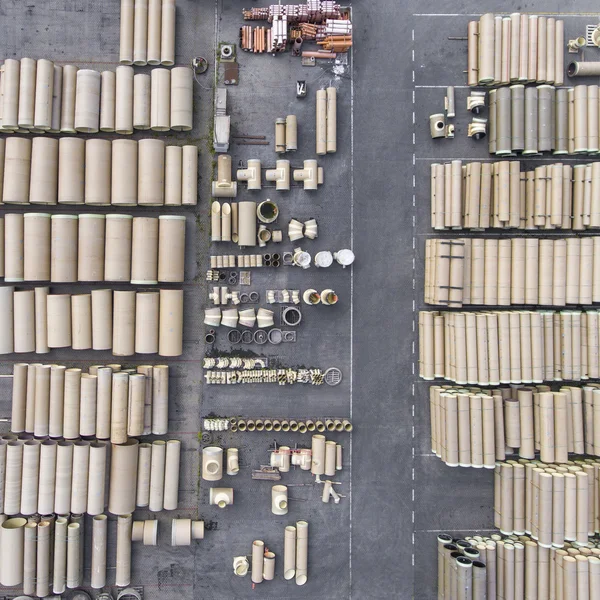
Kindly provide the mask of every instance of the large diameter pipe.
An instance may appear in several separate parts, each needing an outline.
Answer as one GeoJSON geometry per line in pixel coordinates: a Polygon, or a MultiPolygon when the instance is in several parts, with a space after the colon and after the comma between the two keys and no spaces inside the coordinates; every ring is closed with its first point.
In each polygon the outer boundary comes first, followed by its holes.
{"type": "Polygon", "coordinates": [[[111,203],[114,205],[129,206],[133,206],[137,205],[138,155],[138,145],[136,141],[132,140],[112,140],[112,165],[111,170],[112,174],[111,185],[111,203]]]}
{"type": "Polygon", "coordinates": [[[29,204],[30,177],[32,146],[32,141],[29,139],[16,137],[7,139],[5,145],[4,173],[2,199],[3,203],[29,204]]]}
{"type": "Polygon", "coordinates": [[[112,448],[108,510],[113,514],[122,515],[131,513],[135,510],[136,502],[136,479],[138,459],[138,448],[139,442],[134,439],[130,439],[123,444],[119,445],[113,444],[112,448]]]}
{"type": "Polygon", "coordinates": [[[295,580],[297,585],[304,585],[307,580],[308,554],[308,522],[304,521],[298,521],[296,524],[296,531],[297,535],[296,544],[296,567],[295,580]]]}
{"type": "Polygon", "coordinates": [[[104,587],[106,583],[106,565],[107,543],[107,518],[105,514],[95,515],[93,520],[92,539],[91,581],[91,587],[95,589],[99,589],[104,587]]]}
{"type": "Polygon", "coordinates": [[[0,583],[4,586],[10,587],[20,585],[23,581],[24,536],[24,529],[27,522],[25,518],[12,518],[3,522],[0,527],[0,535],[2,542],[0,549],[1,562],[0,563],[0,583]]]}
{"type": "Polygon", "coordinates": [[[71,204],[83,204],[85,196],[84,174],[85,168],[85,140],[71,137],[64,137],[59,140],[59,162],[58,185],[58,203],[71,204]]]}
{"type": "Polygon", "coordinates": [[[51,268],[50,279],[52,282],[69,283],[77,281],[78,225],[78,219],[77,215],[52,215],[51,220],[51,268]]]}
{"type": "Polygon", "coordinates": [[[167,131],[170,129],[171,109],[171,74],[169,69],[152,69],[151,77],[150,128],[154,131],[167,131]]]}
{"type": "Polygon", "coordinates": [[[108,350],[112,348],[113,308],[113,297],[112,290],[108,289],[92,290],[91,294],[92,310],[92,346],[94,350],[108,350]]]}
{"type": "Polygon", "coordinates": [[[21,441],[9,441],[6,450],[6,464],[4,494],[4,512],[8,515],[14,515],[20,513],[21,495],[21,487],[23,456],[23,445],[21,441]]]}
{"type": "Polygon", "coordinates": [[[177,215],[161,215],[158,219],[159,230],[158,233],[158,281],[172,283],[184,281],[185,252],[185,239],[186,217],[177,215]]]}
{"type": "Polygon", "coordinates": [[[67,294],[54,294],[48,296],[47,300],[48,344],[49,348],[57,348],[70,347],[72,338],[71,325],[71,297],[67,294]]]}
{"type": "Polygon", "coordinates": [[[131,250],[133,216],[129,215],[119,214],[111,214],[106,216],[105,245],[105,252],[104,279],[107,281],[121,281],[128,282],[131,278],[131,250]]]}
{"type": "Polygon", "coordinates": [[[149,206],[161,206],[164,204],[165,176],[165,145],[164,141],[156,139],[144,139],[139,141],[138,146],[138,204],[149,206]]]}
{"type": "Polygon", "coordinates": [[[36,130],[47,131],[51,129],[52,125],[52,106],[54,73],[54,62],[44,59],[38,59],[37,64],[35,94],[35,107],[34,126],[36,130]]]}
{"type": "Polygon", "coordinates": [[[110,205],[111,201],[111,140],[87,139],[85,147],[85,203],[96,205],[110,205]]]}
{"type": "Polygon", "coordinates": [[[171,112],[170,125],[171,129],[178,131],[190,131],[193,127],[193,72],[191,68],[187,67],[176,67],[171,70],[171,112]]]}
{"type": "Polygon", "coordinates": [[[57,203],[58,183],[58,155],[59,143],[57,139],[51,138],[47,138],[40,136],[33,139],[31,148],[31,172],[29,194],[29,203],[48,204],[54,205],[57,203]]]}
{"type": "Polygon", "coordinates": [[[113,298],[114,303],[113,314],[113,325],[112,348],[114,356],[129,356],[134,354],[135,344],[135,291],[115,291],[113,298]]]}
{"type": "Polygon", "coordinates": [[[133,220],[132,237],[131,284],[156,284],[158,281],[158,219],[153,217],[135,217],[133,220]]]}
{"type": "Polygon", "coordinates": [[[86,133],[97,133],[99,130],[100,112],[100,102],[101,74],[97,71],[86,69],[80,69],[77,73],[77,77],[75,107],[75,128],[77,132],[86,133]]]}
{"type": "Polygon", "coordinates": [[[20,64],[19,60],[11,59],[6,59],[3,66],[4,68],[2,76],[3,95],[2,102],[2,125],[4,129],[13,130],[18,129],[19,103],[20,69],[20,64]]]}
{"type": "Polygon", "coordinates": [[[164,356],[181,356],[183,349],[183,290],[168,290],[160,289],[159,339],[159,355],[164,356]]]}
{"type": "Polygon", "coordinates": [[[117,541],[116,564],[116,573],[115,584],[121,587],[129,585],[131,580],[131,553],[132,531],[132,514],[120,514],[117,519],[117,541]]]}
{"type": "Polygon", "coordinates": [[[146,130],[150,129],[151,93],[151,77],[147,74],[134,74],[133,102],[133,128],[139,130],[146,130]]]}

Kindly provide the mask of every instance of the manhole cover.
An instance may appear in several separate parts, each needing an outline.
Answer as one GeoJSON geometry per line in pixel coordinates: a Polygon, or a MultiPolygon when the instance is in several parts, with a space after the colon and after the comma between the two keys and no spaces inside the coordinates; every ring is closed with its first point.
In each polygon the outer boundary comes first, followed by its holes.
{"type": "Polygon", "coordinates": [[[340,369],[336,367],[331,367],[326,370],[324,374],[324,379],[326,384],[331,386],[335,386],[342,382],[342,373],[340,369]]]}

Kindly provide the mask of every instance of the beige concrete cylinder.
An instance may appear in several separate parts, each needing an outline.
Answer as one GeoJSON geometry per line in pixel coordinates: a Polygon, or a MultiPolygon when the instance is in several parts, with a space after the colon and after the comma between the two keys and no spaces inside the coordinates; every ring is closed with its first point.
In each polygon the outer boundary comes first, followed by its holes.
{"type": "Polygon", "coordinates": [[[182,205],[196,205],[198,200],[198,148],[193,145],[185,145],[182,149],[182,205]]]}
{"type": "Polygon", "coordinates": [[[35,80],[35,109],[33,125],[36,129],[43,131],[49,131],[52,127],[52,95],[54,83],[54,62],[42,58],[37,61],[37,66],[35,80]]]}
{"type": "Polygon", "coordinates": [[[20,71],[18,81],[18,92],[16,97],[18,102],[18,126],[22,129],[31,129],[34,127],[35,109],[35,95],[37,60],[29,58],[22,58],[20,62],[20,71]]]}
{"type": "Polygon", "coordinates": [[[191,68],[187,67],[176,67],[171,70],[171,85],[170,128],[177,131],[191,131],[193,127],[193,72],[191,68]]]}
{"type": "Polygon", "coordinates": [[[63,419],[63,434],[66,439],[75,439],[79,437],[79,426],[81,395],[81,369],[77,368],[70,368],[65,370],[64,379],[64,396],[63,419]]]}
{"type": "Polygon", "coordinates": [[[159,232],[158,243],[158,282],[184,282],[185,249],[185,240],[186,216],[167,216],[161,215],[158,219],[159,232]]]}
{"type": "MultiPolygon", "coordinates": [[[[73,294],[71,298],[72,345],[73,350],[84,350],[92,348],[92,328],[91,305],[91,294],[73,294]]],[[[82,435],[94,435],[92,434],[86,434],[82,433],[82,435]]]]}
{"type": "Polygon", "coordinates": [[[35,352],[35,303],[33,290],[27,290],[23,291],[14,291],[14,352],[20,353],[31,352],[35,352]]]}
{"type": "Polygon", "coordinates": [[[0,287],[0,331],[2,334],[0,337],[0,354],[5,354],[12,353],[14,349],[14,287],[10,286],[0,287]]]}
{"type": "Polygon", "coordinates": [[[25,213],[24,218],[24,281],[50,281],[50,233],[51,227],[50,214],[46,213],[25,213]]]}
{"type": "Polygon", "coordinates": [[[147,64],[148,23],[148,0],[135,0],[134,22],[133,39],[133,64],[139,66],[143,66],[147,64]]]}
{"type": "Polygon", "coordinates": [[[169,367],[166,365],[155,365],[153,368],[153,392],[152,415],[152,433],[156,435],[161,435],[167,433],[168,427],[168,413],[169,395],[168,391],[169,381],[169,367]]]}
{"type": "Polygon", "coordinates": [[[132,206],[137,205],[138,175],[138,145],[136,141],[130,140],[113,140],[112,145],[112,172],[111,195],[111,201],[113,205],[132,206]]]}
{"type": "MultiPolygon", "coordinates": [[[[96,437],[99,439],[110,439],[111,414],[112,392],[112,369],[109,367],[102,367],[97,370],[97,407],[96,430],[96,437]]],[[[94,303],[94,292],[92,292],[92,306],[94,303]]]]}
{"type": "MultiPolygon", "coordinates": [[[[27,363],[16,363],[13,368],[12,389],[11,428],[11,432],[19,433],[25,431],[25,417],[27,386],[27,373],[28,367],[27,363]]],[[[5,448],[1,451],[5,453],[5,448]]]]}
{"type": "Polygon", "coordinates": [[[62,91],[61,106],[61,118],[60,129],[62,133],[76,133],[75,126],[75,112],[76,90],[77,73],[78,67],[71,65],[65,65],[63,68],[62,91]]]}
{"type": "Polygon", "coordinates": [[[78,241],[78,281],[104,281],[105,223],[106,219],[105,215],[99,214],[86,214],[79,214],[78,241]]]}
{"type": "Polygon", "coordinates": [[[114,303],[113,312],[113,334],[112,345],[113,355],[118,356],[129,356],[134,354],[135,348],[135,302],[136,296],[134,291],[115,291],[113,298],[114,303]]]}
{"type": "Polygon", "coordinates": [[[120,514],[117,518],[117,541],[116,564],[116,573],[115,582],[117,586],[128,586],[131,581],[131,559],[132,527],[132,514],[120,514]]]}
{"type": "Polygon", "coordinates": [[[335,87],[329,87],[326,89],[327,131],[327,153],[335,153],[337,150],[337,91],[335,87]]]}
{"type": "Polygon", "coordinates": [[[295,580],[297,585],[304,585],[307,580],[308,552],[308,522],[304,521],[298,521],[296,524],[296,565],[295,580]]]}
{"type": "Polygon", "coordinates": [[[115,132],[119,134],[129,134],[133,133],[133,102],[134,72],[133,67],[127,66],[119,66],[116,70],[116,83],[115,128],[115,132]]]}
{"type": "Polygon", "coordinates": [[[183,348],[183,290],[166,290],[160,289],[160,296],[159,335],[159,355],[164,356],[181,356],[183,348]]]}
{"type": "MultiPolygon", "coordinates": [[[[80,417],[79,431],[81,436],[88,437],[94,436],[96,431],[96,417],[97,395],[97,376],[83,373],[81,380],[80,417]]],[[[90,326],[90,344],[91,342],[91,324],[90,326]]],[[[74,511],[72,512],[84,512],[86,511],[74,511]]]]}
{"type": "Polygon", "coordinates": [[[107,445],[102,442],[92,442],[89,447],[89,470],[87,486],[87,508],[86,512],[91,515],[99,515],[104,512],[105,502],[105,487],[106,471],[107,445]]]}
{"type": "Polygon", "coordinates": [[[121,0],[120,19],[120,44],[119,63],[127,65],[131,65],[133,61],[134,19],[134,0],[121,0]]]}
{"type": "Polygon", "coordinates": [[[180,206],[182,203],[182,147],[178,146],[167,146],[165,154],[165,205],[172,206],[180,206]]]}
{"type": "MultiPolygon", "coordinates": [[[[30,139],[14,137],[6,139],[5,146],[3,187],[2,198],[3,203],[25,204],[29,204],[30,177],[31,165],[32,143],[30,139]]],[[[5,226],[5,232],[10,230],[5,226]]]]}
{"type": "Polygon", "coordinates": [[[206,481],[218,481],[222,479],[223,471],[223,449],[219,447],[214,446],[212,447],[204,447],[202,453],[202,478],[206,481]]]}
{"type": "Polygon", "coordinates": [[[256,246],[257,241],[256,228],[256,203],[246,201],[238,203],[239,246],[256,246]]]}
{"type": "Polygon", "coordinates": [[[148,9],[148,29],[147,52],[147,62],[151,65],[156,65],[160,64],[161,58],[161,36],[162,14],[162,5],[161,0],[149,0],[148,9]]]}
{"type": "Polygon", "coordinates": [[[50,381],[51,365],[39,365],[35,367],[35,387],[34,400],[35,404],[34,411],[34,435],[37,437],[47,437],[49,434],[49,412],[50,390],[50,381]]]}
{"type": "Polygon", "coordinates": [[[100,514],[93,518],[92,539],[91,578],[91,587],[95,589],[99,589],[104,587],[106,583],[106,565],[107,543],[107,525],[108,523],[106,515],[100,514]]]}
{"type": "Polygon", "coordinates": [[[574,128],[574,140],[575,145],[574,150],[575,153],[586,152],[588,148],[587,130],[588,114],[587,85],[578,85],[574,87],[574,115],[575,119],[574,128]]]}
{"type": "Polygon", "coordinates": [[[162,0],[161,48],[161,64],[167,66],[172,66],[175,62],[175,33],[176,13],[175,0],[162,0]]]}
{"type": "Polygon", "coordinates": [[[20,282],[24,281],[24,216],[21,214],[10,213],[5,215],[5,282],[20,282]]]}
{"type": "Polygon", "coordinates": [[[165,474],[166,448],[166,443],[160,439],[152,443],[151,471],[150,478],[149,510],[155,512],[159,512],[163,510],[164,500],[165,474]]]}
{"type": "Polygon", "coordinates": [[[296,527],[292,526],[286,526],[284,532],[284,579],[289,580],[295,577],[296,557],[296,527]]]}
{"type": "Polygon", "coordinates": [[[71,204],[84,204],[84,192],[85,188],[84,181],[85,147],[85,140],[71,137],[67,137],[59,139],[59,160],[58,183],[58,203],[71,204]]]}
{"type": "Polygon", "coordinates": [[[51,220],[51,259],[50,280],[53,282],[73,282],[77,281],[78,226],[78,219],[77,215],[52,215],[51,220]]]}
{"type": "Polygon", "coordinates": [[[159,291],[155,292],[138,292],[136,296],[135,337],[135,352],[142,354],[153,354],[158,352],[159,322],[159,291]]]}
{"type": "Polygon", "coordinates": [[[99,127],[100,131],[105,132],[115,132],[115,126],[116,91],[116,75],[114,71],[102,71],[101,76],[100,116],[99,127]]]}
{"type": "Polygon", "coordinates": [[[0,582],[3,586],[15,586],[20,585],[23,581],[24,569],[23,571],[24,549],[24,529],[27,522],[25,518],[12,518],[4,521],[1,525],[0,534],[3,540],[0,550],[1,559],[0,582]]]}
{"type": "Polygon", "coordinates": [[[52,568],[53,594],[60,594],[64,593],[66,586],[67,554],[67,536],[68,518],[62,517],[58,517],[54,524],[54,538],[52,568]]]}
{"type": "Polygon", "coordinates": [[[165,145],[163,141],[155,139],[141,139],[138,144],[138,204],[149,206],[161,206],[164,204],[165,176],[165,145]]]}
{"type": "Polygon", "coordinates": [[[144,375],[131,373],[129,377],[128,410],[127,417],[127,434],[132,437],[142,435],[144,428],[144,407],[146,387],[146,379],[144,375]]]}
{"type": "Polygon", "coordinates": [[[272,552],[266,552],[264,556],[263,578],[268,581],[273,580],[275,575],[275,554],[272,552]]]}
{"type": "Polygon", "coordinates": [[[178,508],[179,490],[179,478],[180,464],[181,442],[178,440],[168,440],[166,444],[166,457],[165,466],[164,489],[164,510],[175,510],[178,508]]]}
{"type": "Polygon", "coordinates": [[[150,128],[154,131],[170,131],[171,109],[171,72],[167,69],[159,69],[151,70],[151,93],[150,116],[150,128]]]}
{"type": "Polygon", "coordinates": [[[18,514],[20,512],[23,457],[23,444],[20,440],[9,441],[6,447],[5,475],[4,488],[4,513],[10,515],[18,514]]]}
{"type": "Polygon", "coordinates": [[[152,444],[148,443],[141,443],[139,446],[139,453],[137,477],[136,506],[139,507],[146,507],[149,505],[150,493],[151,462],[152,444]]]}
{"type": "Polygon", "coordinates": [[[47,301],[48,338],[47,343],[49,348],[58,348],[69,347],[71,343],[71,298],[69,294],[54,294],[48,296],[47,301]]]}
{"type": "Polygon", "coordinates": [[[138,448],[139,442],[134,439],[129,439],[125,444],[112,446],[108,509],[111,514],[122,515],[135,511],[136,491],[136,478],[138,459],[138,448]]]}
{"type": "Polygon", "coordinates": [[[20,513],[24,515],[34,515],[37,511],[38,490],[40,457],[40,443],[36,440],[28,440],[23,445],[23,454],[21,488],[21,494],[20,513]]]}
{"type": "Polygon", "coordinates": [[[110,140],[88,139],[85,143],[85,184],[84,191],[86,204],[95,205],[110,205],[111,201],[111,144],[110,140]]]}
{"type": "Polygon", "coordinates": [[[125,444],[127,441],[127,424],[129,388],[129,374],[124,372],[113,373],[112,382],[111,425],[110,435],[111,443],[116,444],[125,444]]]}
{"type": "Polygon", "coordinates": [[[70,512],[71,492],[72,463],[73,459],[73,443],[69,441],[59,441],[57,445],[56,470],[56,475],[55,479],[56,483],[54,505],[54,512],[58,514],[67,514],[70,512]]]}
{"type": "Polygon", "coordinates": [[[150,129],[151,96],[151,83],[150,74],[134,74],[133,93],[133,128],[139,130],[146,130],[150,129]]]}
{"type": "Polygon", "coordinates": [[[104,277],[105,281],[118,281],[129,282],[131,278],[132,229],[133,219],[132,215],[114,214],[108,214],[106,218],[105,245],[104,260],[104,277]]]}
{"type": "Polygon", "coordinates": [[[77,73],[75,108],[75,128],[77,132],[86,133],[97,133],[99,130],[100,112],[100,102],[101,74],[97,71],[86,69],[80,69],[77,73]]]}
{"type": "Polygon", "coordinates": [[[323,155],[327,153],[327,93],[323,88],[316,91],[316,151],[317,155],[323,155]]]}
{"type": "Polygon", "coordinates": [[[92,290],[91,294],[92,306],[92,348],[95,350],[110,350],[112,346],[113,315],[112,304],[113,295],[111,289],[105,289],[101,290],[92,290]]]}
{"type": "Polygon", "coordinates": [[[133,220],[132,232],[131,269],[131,284],[154,284],[158,283],[158,219],[153,217],[135,217],[133,220]]]}
{"type": "Polygon", "coordinates": [[[70,522],[67,528],[67,567],[66,586],[71,589],[76,588],[82,585],[81,568],[81,545],[84,544],[80,523],[70,522]]]}
{"type": "Polygon", "coordinates": [[[35,137],[32,142],[31,151],[31,173],[29,191],[29,202],[32,204],[50,204],[54,205],[57,203],[58,183],[58,153],[59,143],[57,139],[40,137],[35,137]]]}
{"type": "Polygon", "coordinates": [[[71,512],[78,514],[82,514],[86,512],[87,506],[87,495],[89,468],[89,456],[90,444],[86,441],[76,441],[73,447],[73,464],[72,475],[71,498],[71,512]]]}
{"type": "Polygon", "coordinates": [[[254,540],[252,547],[252,560],[251,579],[253,584],[258,584],[263,581],[264,559],[264,542],[259,540],[254,540]]]}
{"type": "Polygon", "coordinates": [[[2,99],[2,123],[3,129],[12,130],[17,130],[19,127],[19,119],[20,75],[21,66],[19,60],[11,59],[6,59],[3,64],[2,79],[2,86],[3,90],[2,99]]]}

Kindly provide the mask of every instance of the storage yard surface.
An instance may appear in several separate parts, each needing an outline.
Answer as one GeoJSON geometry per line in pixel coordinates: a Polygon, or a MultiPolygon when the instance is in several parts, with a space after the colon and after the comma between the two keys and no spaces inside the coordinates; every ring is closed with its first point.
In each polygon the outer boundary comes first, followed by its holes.
{"type": "MultiPolygon", "coordinates": [[[[234,348],[266,356],[283,365],[342,369],[343,382],[336,387],[258,385],[204,386],[202,360],[207,352],[232,350],[222,327],[213,349],[204,345],[203,313],[211,284],[204,280],[210,252],[209,200],[213,169],[212,138],[215,49],[219,43],[237,43],[243,10],[256,4],[247,0],[177,0],[176,65],[188,65],[193,57],[205,56],[211,66],[194,87],[194,131],[160,136],[170,143],[199,144],[199,206],[178,208],[174,214],[187,214],[184,354],[171,361],[169,438],[182,440],[180,508],[175,515],[159,513],[159,546],[133,545],[132,583],[144,587],[144,598],[221,600],[254,598],[409,599],[431,600],[436,597],[436,535],[442,531],[454,534],[493,529],[493,472],[448,468],[430,452],[428,383],[418,379],[417,312],[423,308],[424,240],[431,235],[429,195],[430,163],[458,158],[488,160],[487,142],[467,139],[466,41],[448,41],[447,36],[466,37],[467,22],[484,11],[562,12],[565,23],[565,40],[581,34],[586,24],[598,22],[595,2],[476,2],[450,3],[385,0],[352,3],[353,45],[347,64],[335,67],[328,61],[308,69],[288,52],[278,57],[237,52],[240,84],[227,87],[233,134],[266,135],[270,146],[230,145],[233,166],[260,157],[264,166],[274,166],[274,118],[297,114],[299,151],[290,158],[293,167],[314,156],[315,90],[333,84],[338,90],[338,153],[318,158],[325,171],[325,185],[313,193],[295,187],[284,195],[264,185],[261,192],[249,192],[240,183],[237,200],[275,200],[280,207],[283,232],[290,218],[318,220],[319,238],[298,244],[313,254],[322,249],[354,248],[357,263],[350,269],[253,269],[251,290],[257,290],[265,307],[265,289],[333,288],[341,299],[337,307],[304,307],[296,343],[234,348]],[[270,445],[310,445],[310,434],[236,433],[212,434],[211,444],[240,448],[240,474],[221,482],[234,487],[235,503],[224,510],[208,505],[208,486],[198,478],[201,418],[210,415],[224,416],[306,418],[326,416],[352,417],[353,434],[326,434],[344,446],[344,466],[337,491],[345,496],[339,505],[320,503],[320,486],[289,486],[290,512],[282,518],[270,514],[271,483],[251,480],[251,470],[268,463],[270,445]],[[282,579],[280,560],[275,580],[253,589],[250,579],[233,576],[232,557],[249,553],[253,539],[262,539],[280,558],[283,554],[283,527],[303,518],[310,522],[309,577],[304,587],[282,579]],[[456,139],[430,140],[428,115],[442,111],[447,85],[456,88],[456,139]],[[170,520],[175,516],[205,520],[206,537],[188,547],[170,547],[170,520]],[[307,80],[309,93],[304,100],[294,97],[297,79],[307,80]]],[[[6,58],[45,57],[67,64],[114,69],[119,59],[119,2],[115,0],[51,0],[27,5],[19,0],[0,2],[0,55],[6,58]]],[[[110,353],[55,350],[42,360],[78,367],[118,362],[110,353]]],[[[0,417],[10,416],[10,379],[0,380],[0,417]]],[[[280,483],[310,483],[310,474],[296,469],[280,483]]],[[[92,289],[84,284],[57,284],[50,288],[79,293],[92,289]]],[[[115,543],[108,548],[109,581],[114,581],[115,543]]],[[[237,252],[233,244],[212,244],[214,253],[237,252]]],[[[159,215],[159,209],[134,208],[125,213],[159,215]]],[[[553,160],[552,156],[524,162],[527,168],[553,160]]],[[[2,359],[0,373],[11,373],[13,361],[2,359]]],[[[38,355],[20,355],[17,362],[40,362],[38,355]]],[[[122,364],[148,364],[148,359],[138,355],[122,364]]],[[[109,540],[115,541],[116,518],[110,517],[109,540]]],[[[115,212],[111,209],[80,207],[82,212],[115,212]]],[[[136,519],[152,518],[152,513],[138,509],[136,519]]],[[[135,132],[134,139],[156,136],[149,132],[135,132]]],[[[293,249],[285,240],[280,251],[293,249]]]]}

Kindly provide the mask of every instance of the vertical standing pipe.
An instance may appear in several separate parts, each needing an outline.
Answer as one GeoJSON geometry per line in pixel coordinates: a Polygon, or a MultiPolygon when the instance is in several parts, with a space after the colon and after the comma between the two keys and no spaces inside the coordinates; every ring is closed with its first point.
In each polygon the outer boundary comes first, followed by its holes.
{"type": "Polygon", "coordinates": [[[165,66],[172,66],[175,62],[175,33],[176,13],[175,0],[162,0],[162,16],[161,39],[161,64],[165,66]]]}
{"type": "Polygon", "coordinates": [[[67,528],[67,562],[66,587],[70,589],[79,587],[82,583],[80,576],[80,546],[83,542],[80,533],[80,524],[71,522],[67,528]]]}
{"type": "Polygon", "coordinates": [[[520,56],[520,52],[521,34],[520,30],[521,22],[521,13],[512,13],[510,16],[511,23],[510,32],[510,81],[514,81],[519,80],[520,56]]]}
{"type": "Polygon", "coordinates": [[[555,85],[560,86],[564,85],[564,49],[565,45],[564,40],[564,20],[557,20],[555,28],[555,85]]]}
{"type": "Polygon", "coordinates": [[[151,473],[150,482],[150,488],[149,509],[154,512],[159,512],[163,510],[164,498],[166,443],[160,439],[152,443],[151,473]]]}
{"type": "Polygon", "coordinates": [[[115,128],[116,87],[116,75],[114,71],[102,71],[101,76],[100,116],[99,129],[103,132],[114,132],[115,128]]]}
{"type": "MultiPolygon", "coordinates": [[[[72,348],[75,350],[91,349],[92,345],[91,308],[91,294],[75,294],[71,296],[71,306],[72,310],[71,314],[72,322],[72,348]]],[[[82,435],[94,435],[90,434],[82,433],[82,435]]]]}
{"type": "Polygon", "coordinates": [[[284,579],[289,580],[295,577],[296,565],[296,527],[292,526],[286,526],[284,532],[284,579]]]}
{"type": "Polygon", "coordinates": [[[86,204],[99,205],[110,205],[111,201],[111,144],[110,140],[88,139],[85,144],[85,186],[84,191],[86,204]]]}
{"type": "Polygon", "coordinates": [[[23,564],[23,592],[26,594],[31,594],[35,595],[36,591],[36,572],[37,550],[37,524],[32,521],[28,521],[24,528],[24,541],[23,564]]]}
{"type": "Polygon", "coordinates": [[[555,52],[556,32],[556,19],[551,17],[547,18],[546,31],[546,81],[549,83],[554,84],[555,80],[555,71],[556,63],[555,58],[556,50],[555,52]]]}
{"type": "Polygon", "coordinates": [[[121,0],[120,21],[120,46],[119,63],[126,65],[131,65],[133,62],[134,18],[134,0],[121,0]]]}
{"type": "Polygon", "coordinates": [[[112,394],[112,369],[109,367],[100,367],[97,372],[97,399],[96,422],[96,437],[99,439],[110,439],[111,414],[112,394]]]}
{"type": "Polygon", "coordinates": [[[105,245],[105,215],[97,214],[80,214],[79,219],[78,252],[78,281],[103,281],[104,277],[104,263],[105,259],[104,255],[105,245]]]}
{"type": "Polygon", "coordinates": [[[131,548],[132,514],[122,514],[117,517],[117,541],[116,564],[116,575],[115,584],[120,587],[129,586],[131,579],[131,548]]]}
{"type": "Polygon", "coordinates": [[[588,149],[587,126],[588,116],[587,85],[577,85],[574,89],[574,153],[586,152],[588,149]]]}
{"type": "Polygon", "coordinates": [[[75,112],[76,90],[76,84],[78,67],[71,65],[65,65],[63,68],[61,113],[60,128],[61,133],[76,133],[75,126],[75,112]]]}
{"type": "Polygon", "coordinates": [[[176,67],[171,70],[171,110],[170,125],[171,129],[178,131],[191,131],[193,126],[193,72],[191,68],[187,67],[176,67]]]}
{"type": "Polygon", "coordinates": [[[133,133],[133,102],[134,74],[133,67],[127,66],[119,66],[116,70],[116,83],[115,128],[115,132],[119,134],[129,134],[133,133]]]}
{"type": "Polygon", "coordinates": [[[144,424],[145,396],[146,379],[144,375],[140,374],[129,374],[129,381],[128,413],[127,420],[128,425],[127,430],[128,435],[132,437],[143,435],[144,424]]]}
{"type": "Polygon", "coordinates": [[[106,565],[107,543],[107,518],[105,514],[100,514],[93,517],[92,542],[91,577],[91,587],[95,589],[99,589],[104,587],[106,583],[106,565]]]}
{"type": "Polygon", "coordinates": [[[53,205],[57,203],[58,170],[58,150],[59,144],[57,139],[41,137],[42,136],[33,138],[31,149],[31,173],[29,191],[29,202],[33,204],[51,204],[53,205]]]}
{"type": "Polygon", "coordinates": [[[511,33],[511,18],[509,17],[502,18],[501,33],[501,60],[500,83],[504,85],[509,84],[510,80],[510,75],[511,33]]]}
{"type": "Polygon", "coordinates": [[[468,25],[468,57],[467,82],[469,86],[476,86],[478,82],[478,73],[479,69],[478,54],[479,21],[470,21],[468,25]]]}
{"type": "Polygon", "coordinates": [[[97,133],[99,130],[100,112],[100,100],[101,76],[99,72],[87,69],[80,69],[77,73],[77,77],[75,107],[75,128],[77,132],[84,133],[97,133]]]}
{"type": "Polygon", "coordinates": [[[69,347],[71,344],[71,300],[70,295],[64,294],[54,294],[48,296],[47,303],[48,337],[47,341],[49,348],[56,348],[69,347]]]}
{"type": "Polygon", "coordinates": [[[252,547],[252,560],[251,579],[253,584],[260,584],[263,580],[264,556],[264,542],[260,540],[254,540],[252,547]]]}
{"type": "Polygon", "coordinates": [[[22,441],[9,441],[6,448],[6,464],[4,490],[4,513],[8,515],[18,514],[20,512],[21,498],[21,485],[23,458],[23,446],[22,441]]]}

